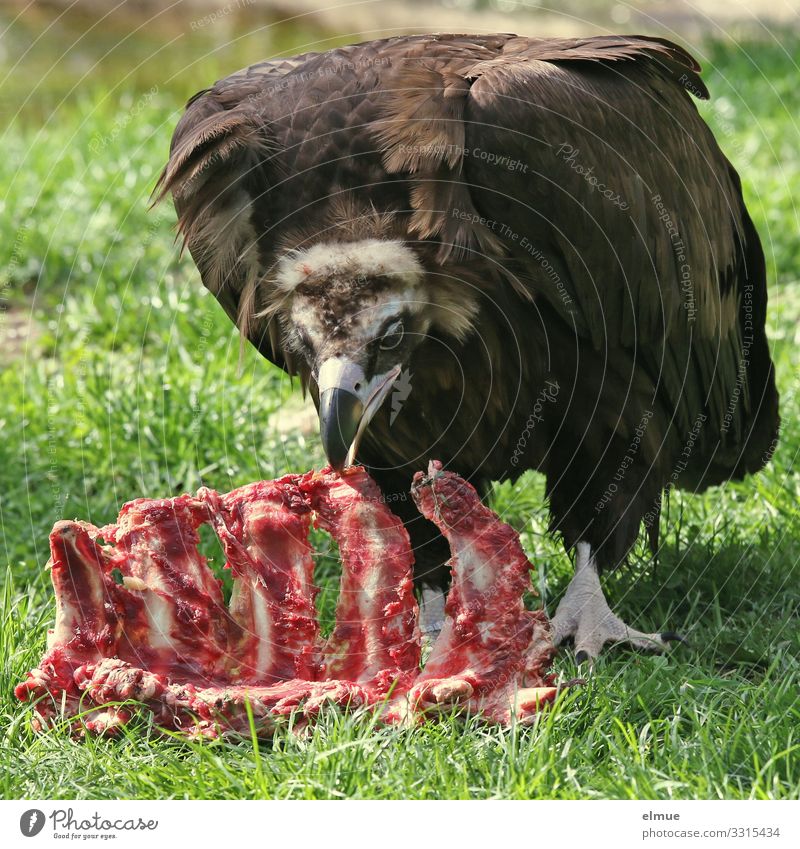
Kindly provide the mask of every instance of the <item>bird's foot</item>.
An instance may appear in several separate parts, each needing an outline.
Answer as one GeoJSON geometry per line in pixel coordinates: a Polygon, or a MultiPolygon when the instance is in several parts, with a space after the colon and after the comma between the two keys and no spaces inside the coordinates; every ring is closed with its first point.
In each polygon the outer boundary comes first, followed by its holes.
{"type": "Polygon", "coordinates": [[[558,645],[571,638],[574,642],[575,656],[578,663],[594,660],[607,643],[626,643],[635,648],[651,651],[665,652],[673,641],[683,641],[680,636],[672,632],[654,633],[645,633],[629,627],[612,612],[603,593],[595,560],[588,543],[580,542],[577,546],[574,576],[552,620],[552,635],[554,643],[558,645]]]}

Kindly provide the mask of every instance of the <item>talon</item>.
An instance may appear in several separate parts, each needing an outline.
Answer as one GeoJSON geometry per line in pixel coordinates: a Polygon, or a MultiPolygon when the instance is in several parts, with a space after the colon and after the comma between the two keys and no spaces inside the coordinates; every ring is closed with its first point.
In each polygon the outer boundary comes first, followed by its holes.
{"type": "Polygon", "coordinates": [[[661,639],[665,642],[678,642],[685,645],[688,645],[688,641],[683,636],[676,632],[672,631],[661,632],[661,639]]]}

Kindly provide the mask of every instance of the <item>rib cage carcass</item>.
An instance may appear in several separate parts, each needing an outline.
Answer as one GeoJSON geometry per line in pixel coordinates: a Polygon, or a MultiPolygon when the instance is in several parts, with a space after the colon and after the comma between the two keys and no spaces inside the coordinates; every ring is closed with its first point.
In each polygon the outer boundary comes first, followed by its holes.
{"type": "Polygon", "coordinates": [[[280,718],[292,714],[300,724],[330,703],[344,707],[375,706],[387,721],[408,721],[437,711],[465,708],[500,723],[528,719],[557,693],[547,670],[554,654],[545,613],[526,611],[521,597],[530,588],[529,565],[514,531],[483,506],[471,485],[432,462],[426,476],[418,472],[411,492],[421,513],[439,526],[451,545],[453,584],[447,600],[445,626],[421,672],[417,606],[411,581],[413,558],[404,526],[383,503],[376,485],[361,468],[343,474],[310,473],[250,484],[223,495],[204,487],[197,495],[157,500],[141,499],[125,504],[116,524],[99,529],[85,522],[58,522],[50,536],[52,577],[57,603],[56,622],[42,661],[15,690],[19,699],[36,699],[34,724],[41,727],[66,717],[78,731],[111,732],[127,722],[138,705],[151,709],[157,726],[198,736],[233,732],[269,735],[280,718]],[[312,552],[308,538],[312,521],[339,542],[342,574],[334,631],[322,641],[315,611],[312,552]],[[198,550],[200,525],[213,525],[233,574],[233,591],[227,607],[219,583],[198,550]]]}

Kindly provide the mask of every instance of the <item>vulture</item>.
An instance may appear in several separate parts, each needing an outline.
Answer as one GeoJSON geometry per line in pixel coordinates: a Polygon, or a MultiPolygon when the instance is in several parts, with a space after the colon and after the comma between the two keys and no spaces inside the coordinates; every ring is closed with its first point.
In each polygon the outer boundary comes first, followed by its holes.
{"type": "Polygon", "coordinates": [[[767,290],[763,249],[743,200],[740,181],[693,102],[709,96],[693,56],[667,40],[641,36],[573,38],[430,34],[395,37],[255,64],[194,95],[177,126],[156,193],[173,197],[180,232],[203,280],[242,334],[267,360],[299,379],[318,407],[321,444],[334,470],[357,461],[365,466],[411,534],[426,629],[437,629],[448,576],[446,544],[433,524],[419,516],[408,494],[413,474],[435,458],[486,493],[493,484],[535,469],[545,476],[551,530],[574,556],[575,574],[551,622],[556,643],[572,639],[578,661],[595,658],[607,642],[664,651],[676,633],[644,633],[627,626],[609,607],[598,576],[622,563],[642,531],[656,551],[662,495],[675,487],[697,491],[754,473],[768,462],[778,438],[778,398],[765,329],[767,290]]]}

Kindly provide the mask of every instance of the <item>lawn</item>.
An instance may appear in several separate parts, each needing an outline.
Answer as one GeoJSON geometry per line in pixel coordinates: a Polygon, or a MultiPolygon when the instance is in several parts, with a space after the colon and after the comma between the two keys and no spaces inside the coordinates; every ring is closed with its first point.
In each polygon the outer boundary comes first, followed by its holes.
{"type": "MultiPolygon", "coordinates": [[[[800,573],[798,338],[800,321],[800,227],[792,190],[800,185],[798,38],[697,48],[714,101],[700,107],[743,176],[744,190],[767,253],[771,285],[769,329],[782,395],[783,437],[770,467],[754,479],[696,496],[673,493],[662,523],[663,548],[654,570],[642,545],[605,587],[621,615],[642,630],[681,629],[691,641],[665,658],[608,651],[583,686],[571,690],[531,728],[502,730],[452,718],[409,730],[376,727],[364,717],[328,715],[303,737],[280,731],[270,743],[190,743],[156,738],[144,719],[117,740],[75,740],[59,729],[37,737],[29,729],[30,709],[14,701],[11,690],[40,657],[55,608],[45,564],[49,528],[60,517],[82,517],[100,525],[115,518],[120,503],[135,496],[176,494],[205,484],[221,490],[323,462],[318,442],[275,427],[299,390],[249,350],[239,373],[237,334],[173,243],[173,212],[168,205],[149,211],[148,200],[184,97],[216,76],[254,58],[250,41],[233,57],[211,53],[190,67],[187,60],[143,63],[70,89],[81,75],[47,78],[27,97],[25,80],[41,79],[31,53],[28,76],[0,64],[0,90],[10,119],[0,126],[3,154],[0,160],[0,367],[0,557],[4,567],[0,657],[0,797],[73,798],[798,798],[800,792],[800,573]]],[[[531,475],[496,488],[492,506],[521,531],[524,546],[548,586],[542,598],[551,614],[572,573],[561,547],[547,536],[542,479],[531,475]]],[[[335,594],[335,552],[320,555],[323,616],[329,621],[335,594]]],[[[556,662],[566,678],[578,674],[567,650],[556,662]]],[[[294,31],[283,37],[300,50],[303,38],[294,31]]]]}

